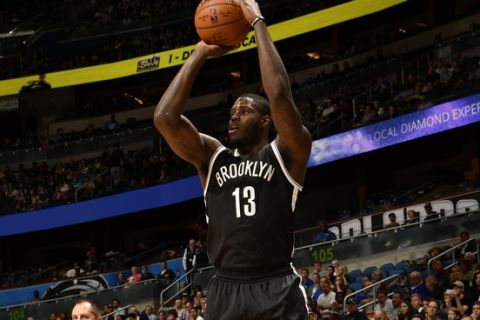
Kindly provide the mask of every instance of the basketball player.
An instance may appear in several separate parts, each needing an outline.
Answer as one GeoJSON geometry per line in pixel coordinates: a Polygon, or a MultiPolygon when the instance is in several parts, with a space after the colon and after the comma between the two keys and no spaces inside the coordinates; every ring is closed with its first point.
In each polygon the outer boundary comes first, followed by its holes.
{"type": "Polygon", "coordinates": [[[297,197],[302,188],[311,146],[311,138],[294,104],[290,88],[289,79],[282,61],[271,39],[257,3],[253,0],[234,0],[239,3],[246,18],[255,30],[262,81],[268,100],[254,94],[245,94],[237,99],[231,109],[228,132],[232,149],[228,149],[213,137],[200,133],[182,114],[194,80],[207,58],[222,56],[228,50],[215,45],[208,45],[201,41],[171,83],[156,108],[154,116],[155,125],[176,153],[197,168],[204,190],[208,228],[207,248],[210,261],[216,269],[216,274],[209,284],[207,296],[206,320],[267,319],[271,320],[282,319],[302,320],[307,319],[306,297],[300,285],[301,278],[295,272],[291,264],[293,249],[292,215],[297,197]],[[267,141],[272,119],[278,134],[272,142],[267,141]]]}

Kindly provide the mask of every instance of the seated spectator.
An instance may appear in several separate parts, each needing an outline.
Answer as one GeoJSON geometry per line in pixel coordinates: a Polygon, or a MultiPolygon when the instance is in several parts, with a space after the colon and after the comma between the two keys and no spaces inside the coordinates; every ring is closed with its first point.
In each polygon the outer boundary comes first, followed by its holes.
{"type": "Polygon", "coordinates": [[[348,313],[342,317],[342,320],[367,320],[367,318],[364,312],[358,310],[358,304],[356,300],[352,298],[348,298],[346,302],[347,309],[348,313]]]}
{"type": "Polygon", "coordinates": [[[316,273],[320,276],[324,276],[326,272],[322,271],[322,262],[320,261],[315,261],[313,266],[313,270],[315,270],[312,272],[316,273]]]}
{"type": "Polygon", "coordinates": [[[472,307],[471,316],[473,320],[480,320],[480,301],[476,300],[472,305],[472,307]]]}
{"type": "MultiPolygon", "coordinates": [[[[475,241],[469,241],[460,247],[456,249],[455,250],[455,255],[456,259],[463,258],[466,253],[469,252],[471,253],[476,251],[475,245],[475,241]]],[[[466,231],[462,231],[460,234],[459,240],[459,244],[469,240],[470,238],[469,233],[466,231]]]]}
{"type": "Polygon", "coordinates": [[[425,211],[427,215],[424,219],[423,221],[425,222],[433,220],[438,219],[440,218],[439,214],[435,211],[433,211],[431,203],[426,203],[424,206],[425,211]]]}
{"type": "Polygon", "coordinates": [[[113,131],[118,130],[120,127],[119,123],[116,120],[115,114],[112,114],[109,121],[106,122],[104,126],[106,130],[113,131]]]}
{"type": "Polygon", "coordinates": [[[427,289],[422,279],[420,272],[416,271],[414,271],[410,273],[410,293],[413,294],[419,294],[422,299],[426,299],[427,295],[427,289]]]}
{"type": "MultiPolygon", "coordinates": [[[[323,293],[322,289],[321,288],[321,283],[322,279],[318,273],[314,272],[312,275],[312,278],[313,284],[310,289],[310,293],[309,297],[313,300],[311,301],[317,301],[321,293],[323,293]]],[[[326,277],[325,279],[322,281],[326,281],[326,277]]]]}
{"type": "Polygon", "coordinates": [[[126,277],[124,272],[119,272],[118,275],[118,284],[116,285],[121,286],[122,286],[126,284],[128,281],[126,277]]]}
{"type": "Polygon", "coordinates": [[[115,298],[112,300],[113,310],[114,312],[115,310],[114,318],[116,319],[118,315],[122,315],[125,316],[126,314],[126,313],[125,309],[122,309],[120,305],[120,300],[115,298]]]}
{"type": "Polygon", "coordinates": [[[313,238],[314,243],[320,243],[329,241],[336,240],[336,236],[332,231],[328,230],[327,225],[325,221],[321,221],[320,226],[319,225],[320,231],[317,231],[314,235],[314,240],[313,238]]]}
{"type": "Polygon", "coordinates": [[[379,290],[376,294],[377,301],[374,305],[374,310],[377,311],[382,311],[386,313],[388,317],[392,314],[394,308],[393,307],[391,299],[389,298],[388,297],[385,291],[379,290]]]}
{"type": "Polygon", "coordinates": [[[79,267],[78,263],[74,263],[73,268],[68,270],[65,274],[65,277],[68,278],[74,278],[78,277],[83,274],[84,274],[85,271],[79,267]]]}
{"type": "Polygon", "coordinates": [[[448,291],[448,295],[451,300],[451,309],[458,310],[461,315],[469,314],[471,310],[470,309],[471,304],[474,302],[470,300],[470,297],[464,294],[464,283],[461,281],[455,281],[453,285],[453,290],[448,291]]]}
{"type": "Polygon", "coordinates": [[[449,277],[448,273],[443,267],[442,263],[439,259],[434,259],[436,260],[433,260],[431,266],[432,264],[433,276],[434,276],[437,283],[438,288],[442,289],[446,289],[446,287],[448,283],[448,277],[449,277]]]}
{"type": "Polygon", "coordinates": [[[175,277],[175,273],[172,270],[168,269],[167,263],[166,261],[162,261],[160,262],[161,272],[158,274],[157,279],[160,280],[164,281],[167,283],[171,283],[175,277]]]}
{"type": "Polygon", "coordinates": [[[424,311],[423,300],[419,294],[412,294],[411,297],[411,304],[413,311],[413,313],[418,315],[422,314],[423,316],[424,311]]]}
{"type": "Polygon", "coordinates": [[[197,306],[195,306],[190,309],[190,319],[193,320],[204,320],[204,319],[200,314],[201,307],[197,306]]]}
{"type": "Polygon", "coordinates": [[[412,320],[414,314],[414,310],[410,303],[402,301],[400,305],[400,312],[397,318],[397,320],[412,320]]]}
{"type": "Polygon", "coordinates": [[[442,299],[443,293],[443,288],[438,286],[438,283],[435,276],[433,275],[429,275],[425,280],[425,284],[427,291],[427,299],[434,299],[439,301],[442,299]]]}
{"type": "Polygon", "coordinates": [[[335,310],[338,306],[335,297],[336,296],[335,292],[331,290],[331,287],[329,282],[324,281],[322,284],[322,288],[323,292],[319,297],[317,301],[317,303],[319,310],[324,311],[330,311],[335,310]]]}
{"type": "Polygon", "coordinates": [[[397,219],[396,214],[392,212],[393,213],[388,214],[389,222],[389,223],[384,226],[385,229],[397,227],[399,226],[399,223],[395,220],[397,219]]]}
{"type": "Polygon", "coordinates": [[[306,268],[305,268],[301,270],[301,279],[302,277],[301,283],[307,292],[309,291],[309,288],[311,288],[313,284],[313,280],[309,278],[309,270],[306,268]]]}
{"type": "Polygon", "coordinates": [[[430,300],[429,300],[426,307],[425,316],[425,320],[437,320],[439,305],[437,301],[433,299],[432,299],[430,300]]]}
{"type": "Polygon", "coordinates": [[[142,280],[142,275],[138,270],[137,266],[132,266],[131,269],[131,274],[127,279],[127,280],[129,283],[133,283],[138,282],[142,280]]]}
{"type": "Polygon", "coordinates": [[[153,312],[153,307],[151,305],[147,305],[144,312],[148,320],[158,320],[158,319],[157,315],[153,312]]]}
{"type": "Polygon", "coordinates": [[[146,265],[142,265],[141,270],[141,279],[142,281],[147,280],[155,279],[155,277],[150,271],[149,273],[148,266],[146,265]]]}

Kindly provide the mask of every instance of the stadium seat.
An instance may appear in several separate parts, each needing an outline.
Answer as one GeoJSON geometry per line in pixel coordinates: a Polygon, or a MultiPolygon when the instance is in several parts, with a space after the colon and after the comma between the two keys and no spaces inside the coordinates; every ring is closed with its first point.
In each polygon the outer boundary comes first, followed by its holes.
{"type": "Polygon", "coordinates": [[[368,267],[364,269],[362,274],[365,276],[369,276],[367,277],[371,278],[372,273],[377,270],[377,267],[375,266],[372,266],[368,267]]]}
{"type": "Polygon", "coordinates": [[[362,288],[360,283],[352,283],[350,284],[349,285],[349,286],[354,292],[360,290],[362,288]]]}
{"type": "Polygon", "coordinates": [[[405,270],[401,269],[395,269],[391,270],[388,274],[388,276],[396,275],[397,274],[401,274],[405,272],[405,270]]]}
{"type": "Polygon", "coordinates": [[[389,275],[390,271],[394,270],[395,269],[395,265],[394,267],[393,263],[385,263],[387,264],[383,264],[380,268],[380,269],[384,274],[389,275]]]}
{"type": "Polygon", "coordinates": [[[395,265],[395,269],[399,269],[405,271],[407,271],[409,268],[407,261],[403,260],[402,260],[395,265]]]}
{"type": "Polygon", "coordinates": [[[355,270],[353,270],[348,273],[348,276],[350,280],[350,282],[355,283],[360,283],[362,274],[361,270],[357,269],[355,270]]]}

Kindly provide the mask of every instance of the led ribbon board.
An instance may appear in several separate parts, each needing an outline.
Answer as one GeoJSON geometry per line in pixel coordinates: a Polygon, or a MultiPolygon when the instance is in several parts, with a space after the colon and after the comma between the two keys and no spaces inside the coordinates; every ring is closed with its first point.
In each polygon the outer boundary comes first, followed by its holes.
{"type": "Polygon", "coordinates": [[[315,166],[386,147],[452,129],[474,123],[480,121],[480,94],[470,96],[445,103],[426,109],[404,115],[385,121],[324,138],[313,142],[311,155],[308,164],[309,167],[315,166]]]}
{"type": "MultiPolygon", "coordinates": [[[[480,93],[471,96],[438,105],[434,107],[401,116],[396,118],[346,132],[315,141],[312,146],[312,151],[308,164],[311,167],[393,145],[478,122],[480,121],[480,93]]],[[[161,207],[193,199],[202,197],[203,193],[201,184],[197,175],[165,184],[77,203],[53,208],[0,216],[0,236],[4,236],[43,230],[88,222],[161,207]]]]}
{"type": "MultiPolygon", "coordinates": [[[[53,88],[58,88],[114,79],[130,76],[141,73],[153,71],[183,64],[193,51],[196,46],[192,45],[186,47],[170,50],[128,60],[94,66],[56,72],[47,74],[46,81],[50,83],[53,88]]],[[[408,0],[352,0],[352,1],[279,23],[268,27],[274,42],[293,37],[377,12],[402,3],[408,0]]],[[[29,76],[7,80],[0,81],[0,96],[17,94],[24,85],[31,81],[38,80],[38,76],[29,76]]],[[[237,49],[229,53],[235,53],[251,49],[256,47],[254,35],[251,31],[237,49]]]]}

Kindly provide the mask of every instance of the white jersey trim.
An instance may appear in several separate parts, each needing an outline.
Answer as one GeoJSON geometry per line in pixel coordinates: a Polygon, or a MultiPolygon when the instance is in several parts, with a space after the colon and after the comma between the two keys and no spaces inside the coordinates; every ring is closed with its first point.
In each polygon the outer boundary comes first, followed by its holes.
{"type": "MultiPolygon", "coordinates": [[[[225,148],[227,147],[221,146],[216,149],[209,162],[209,166],[205,184],[203,195],[204,197],[204,201],[205,207],[206,209],[206,194],[208,189],[211,173],[213,166],[214,163],[219,154],[223,151],[227,149],[225,148]]],[[[206,221],[207,225],[209,222],[209,218],[207,214],[205,212],[206,221]]]]}
{"type": "Polygon", "coordinates": [[[300,278],[299,287],[300,290],[304,298],[305,307],[308,315],[309,312],[308,300],[307,298],[306,291],[302,284],[301,283],[302,278],[297,272],[293,265],[293,263],[290,263],[290,265],[292,269],[294,274],[300,278]]]}
{"type": "Polygon", "coordinates": [[[292,185],[292,186],[300,191],[302,191],[302,186],[292,178],[287,169],[285,165],[282,157],[280,153],[276,144],[276,143],[275,139],[271,144],[272,145],[272,149],[279,163],[284,174],[287,179],[292,185]]]}
{"type": "Polygon", "coordinates": [[[213,154],[209,162],[209,166],[206,180],[203,194],[205,198],[208,189],[211,173],[213,166],[214,163],[219,154],[223,151],[227,149],[225,148],[227,147],[221,146],[217,148],[213,154]]]}

